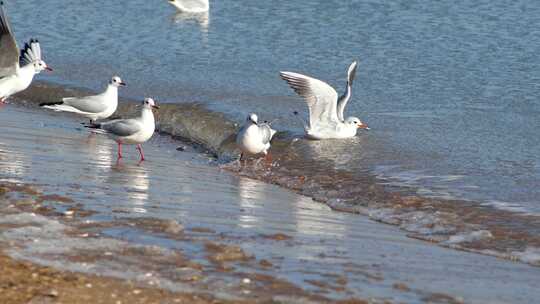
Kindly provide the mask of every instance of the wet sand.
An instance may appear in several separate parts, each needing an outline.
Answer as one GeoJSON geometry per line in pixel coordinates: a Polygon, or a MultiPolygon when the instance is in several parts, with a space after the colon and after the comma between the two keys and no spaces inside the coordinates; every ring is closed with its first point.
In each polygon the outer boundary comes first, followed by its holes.
{"type": "Polygon", "coordinates": [[[1,132],[0,137],[0,219],[2,248],[9,257],[51,267],[62,276],[72,272],[103,276],[134,282],[139,286],[183,294],[208,294],[220,300],[261,302],[270,301],[289,303],[352,301],[427,303],[533,303],[540,295],[535,282],[540,275],[540,268],[475,254],[450,250],[409,238],[396,227],[380,224],[358,215],[337,212],[309,198],[272,185],[233,175],[220,169],[212,158],[166,136],[156,136],[144,146],[148,161],[138,164],[135,148],[125,149],[126,158],[117,164],[115,157],[115,143],[98,135],[89,138],[85,130],[79,130],[79,121],[69,116],[13,105],[0,109],[1,132]]]}
{"type": "Polygon", "coordinates": [[[16,261],[4,255],[0,255],[0,291],[2,303],[18,304],[29,303],[33,304],[62,303],[109,303],[113,304],[128,303],[194,303],[198,304],[215,303],[228,303],[225,301],[212,299],[211,295],[202,295],[173,293],[162,289],[142,287],[132,282],[109,278],[62,271],[25,262],[16,261]]]}

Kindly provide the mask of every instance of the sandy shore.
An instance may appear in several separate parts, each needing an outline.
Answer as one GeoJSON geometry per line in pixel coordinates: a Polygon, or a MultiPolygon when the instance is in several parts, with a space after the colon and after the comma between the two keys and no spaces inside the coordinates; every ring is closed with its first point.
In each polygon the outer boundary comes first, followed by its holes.
{"type": "MultiPolygon", "coordinates": [[[[56,270],[48,267],[43,267],[32,263],[16,261],[0,253],[0,291],[2,303],[21,304],[30,303],[34,304],[59,303],[109,303],[113,304],[130,303],[193,303],[197,304],[218,303],[230,303],[226,301],[213,299],[208,295],[203,295],[172,293],[162,289],[141,287],[132,282],[115,279],[56,270]]],[[[237,301],[233,303],[243,303],[237,301]]]]}

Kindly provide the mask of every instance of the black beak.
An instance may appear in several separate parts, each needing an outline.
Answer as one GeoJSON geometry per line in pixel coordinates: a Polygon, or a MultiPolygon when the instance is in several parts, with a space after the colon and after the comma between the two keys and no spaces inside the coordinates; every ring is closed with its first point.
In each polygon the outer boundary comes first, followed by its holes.
{"type": "Polygon", "coordinates": [[[124,86],[128,85],[124,82],[120,82],[119,85],[124,86]]]}
{"type": "Polygon", "coordinates": [[[156,109],[160,109],[161,108],[157,105],[153,105],[152,108],[156,109]]]}
{"type": "Polygon", "coordinates": [[[46,70],[50,72],[54,71],[53,70],[53,69],[47,66],[46,68],[45,66],[45,70],[46,70]]]}

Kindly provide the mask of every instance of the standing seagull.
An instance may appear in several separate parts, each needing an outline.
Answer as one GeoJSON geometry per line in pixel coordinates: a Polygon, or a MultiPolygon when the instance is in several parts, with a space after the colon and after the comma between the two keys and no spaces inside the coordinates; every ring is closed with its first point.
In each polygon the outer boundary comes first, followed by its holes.
{"type": "Polygon", "coordinates": [[[349,117],[344,120],[344,110],[347,103],[351,99],[353,81],[356,73],[357,63],[355,60],[350,66],[348,70],[348,75],[347,86],[345,94],[338,98],[338,95],[334,88],[322,81],[301,74],[290,72],[280,72],[281,78],[285,80],[299,95],[303,97],[307,104],[309,109],[309,127],[304,122],[304,126],[307,137],[314,139],[347,138],[355,136],[358,129],[365,129],[369,130],[368,126],[355,117],[349,117]]]}
{"type": "Polygon", "coordinates": [[[244,153],[255,154],[263,153],[268,160],[269,155],[267,151],[270,149],[270,142],[276,131],[272,129],[268,123],[259,124],[257,114],[252,113],[247,117],[246,121],[239,131],[236,138],[236,142],[242,153],[240,159],[241,161],[243,159],[244,153]]]}
{"type": "Polygon", "coordinates": [[[145,161],[143,150],[141,144],[145,142],[151,138],[155,130],[155,121],[152,109],[160,109],[152,98],[147,98],[143,100],[141,114],[139,117],[130,119],[119,119],[101,123],[92,123],[85,126],[89,128],[96,129],[94,132],[108,135],[110,137],[118,143],[118,159],[122,158],[122,144],[136,144],[140,155],[140,161],[145,161]]]}
{"type": "Polygon", "coordinates": [[[12,95],[24,90],[29,87],[33,79],[34,75],[39,73],[44,70],[52,71],[41,58],[41,49],[38,40],[31,39],[20,52],[15,39],[10,24],[5,11],[3,1],[0,1],[0,104],[5,103],[6,99],[12,95]]]}
{"type": "Polygon", "coordinates": [[[209,9],[209,0],[168,0],[169,3],[177,8],[179,11],[187,13],[200,13],[207,12],[209,9]]]}
{"type": "Polygon", "coordinates": [[[117,76],[113,76],[106,89],[103,93],[97,95],[84,97],[73,97],[63,98],[61,102],[41,103],[40,106],[57,111],[72,112],[83,116],[89,119],[92,124],[95,121],[108,118],[116,111],[118,103],[118,87],[127,85],[117,76]]]}

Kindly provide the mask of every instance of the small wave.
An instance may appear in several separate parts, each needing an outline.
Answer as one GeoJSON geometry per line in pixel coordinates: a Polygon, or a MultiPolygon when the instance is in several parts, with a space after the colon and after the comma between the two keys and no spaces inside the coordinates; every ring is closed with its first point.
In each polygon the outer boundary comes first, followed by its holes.
{"type": "MultiPolygon", "coordinates": [[[[378,221],[398,226],[411,233],[411,237],[439,243],[443,245],[481,253],[506,257],[537,265],[537,251],[529,248],[540,248],[540,225],[537,216],[519,213],[519,206],[487,206],[477,202],[458,199],[443,189],[432,190],[423,188],[412,182],[421,179],[435,179],[446,182],[452,182],[461,179],[460,175],[438,176],[424,175],[420,172],[414,172],[393,180],[381,179],[391,167],[379,167],[379,171],[366,168],[351,169],[336,165],[335,156],[349,153],[352,146],[349,142],[314,142],[296,138],[290,134],[279,133],[275,138],[271,152],[274,160],[270,166],[258,160],[250,160],[244,165],[232,160],[239,155],[235,145],[235,136],[238,125],[223,114],[210,110],[202,105],[189,103],[162,104],[157,117],[159,131],[179,139],[197,144],[218,158],[223,168],[241,175],[280,185],[298,192],[326,204],[335,210],[366,215],[378,221]],[[507,252],[514,252],[510,257],[507,252]]],[[[76,90],[46,83],[37,83],[19,97],[29,104],[57,100],[66,95],[81,94],[85,90],[76,90]]],[[[118,111],[121,116],[129,115],[136,111],[137,103],[133,100],[121,100],[118,111]]]]}

